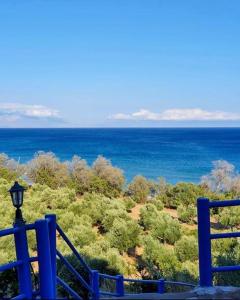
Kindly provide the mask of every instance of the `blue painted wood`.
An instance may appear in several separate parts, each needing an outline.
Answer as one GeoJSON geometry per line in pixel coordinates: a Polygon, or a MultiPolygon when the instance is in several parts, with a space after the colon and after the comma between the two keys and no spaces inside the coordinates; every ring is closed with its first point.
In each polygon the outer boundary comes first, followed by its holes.
{"type": "Polygon", "coordinates": [[[92,289],[88,284],[83,278],[74,268],[62,254],[57,250],[57,255],[60,259],[65,265],[67,268],[79,281],[89,292],[93,293],[93,290],[92,289]]]}
{"type": "Polygon", "coordinates": [[[64,240],[72,251],[77,258],[88,273],[91,274],[91,270],[92,271],[78,252],[72,244],[66,235],[58,224],[57,225],[57,230],[60,235],[64,240]]]}
{"type": "Polygon", "coordinates": [[[56,279],[57,277],[57,283],[61,285],[73,298],[74,299],[82,300],[82,296],[81,298],[69,285],[60,278],[57,275],[56,279]]]}
{"type": "Polygon", "coordinates": [[[54,284],[52,276],[52,267],[50,247],[48,224],[47,220],[39,220],[35,222],[36,228],[37,251],[38,251],[39,273],[40,295],[41,299],[54,299],[56,284],[54,287],[54,284]]]}
{"type": "Polygon", "coordinates": [[[122,296],[124,296],[124,277],[122,275],[118,275],[117,277],[116,286],[116,291],[117,295],[121,297],[122,296]]]}
{"type": "Polygon", "coordinates": [[[162,294],[164,294],[165,290],[165,284],[164,279],[160,279],[157,284],[157,293],[162,294]]]}
{"type": "Polygon", "coordinates": [[[223,233],[215,234],[211,234],[210,237],[212,239],[229,238],[233,238],[240,237],[240,232],[231,232],[227,233],[223,233]]]}
{"type": "Polygon", "coordinates": [[[116,293],[110,292],[100,290],[100,295],[104,295],[109,296],[116,297],[120,296],[116,293]]]}
{"type": "Polygon", "coordinates": [[[11,269],[20,265],[23,264],[23,261],[16,261],[14,262],[13,262],[1,265],[0,268],[0,272],[3,272],[7,270],[11,269]]]}
{"type": "Polygon", "coordinates": [[[97,270],[92,270],[91,275],[91,284],[93,292],[92,296],[92,300],[99,300],[100,293],[99,288],[99,274],[97,270]]]}
{"type": "Polygon", "coordinates": [[[181,286],[194,287],[192,288],[196,287],[196,285],[189,283],[183,282],[169,281],[165,280],[167,281],[164,281],[166,286],[166,284],[178,285],[181,286]]]}
{"type": "Polygon", "coordinates": [[[212,286],[212,265],[211,250],[210,227],[210,210],[209,199],[204,198],[200,198],[197,200],[198,220],[198,237],[199,259],[199,268],[200,282],[200,286],[204,287],[205,286],[207,287],[212,286]]]}
{"type": "Polygon", "coordinates": [[[99,276],[102,278],[113,280],[117,280],[117,276],[116,275],[112,275],[99,273],[99,276]]]}
{"type": "Polygon", "coordinates": [[[16,296],[10,299],[14,300],[18,300],[25,299],[23,300],[27,299],[25,294],[20,294],[16,296]]]}
{"type": "Polygon", "coordinates": [[[4,229],[0,231],[0,237],[5,237],[3,236],[11,235],[17,232],[19,229],[18,227],[13,227],[15,228],[10,228],[4,229]]]}
{"type": "Polygon", "coordinates": [[[32,297],[32,289],[31,272],[29,260],[30,259],[28,249],[28,243],[27,238],[26,229],[24,224],[22,225],[17,224],[13,226],[18,230],[14,230],[14,236],[16,255],[17,261],[21,261],[22,262],[17,268],[19,287],[20,294],[21,294],[25,295],[26,299],[31,299],[32,297]]]}
{"type": "Polygon", "coordinates": [[[225,272],[236,271],[240,271],[240,265],[236,265],[238,266],[224,266],[214,267],[212,268],[212,272],[225,272]]]}
{"type": "Polygon", "coordinates": [[[48,220],[49,237],[50,245],[51,262],[52,272],[52,279],[54,287],[54,298],[56,298],[57,290],[56,288],[57,284],[57,278],[56,280],[57,272],[56,251],[56,215],[54,214],[49,214],[45,216],[45,219],[48,220]]]}
{"type": "Polygon", "coordinates": [[[219,201],[212,201],[209,203],[209,207],[211,208],[216,207],[223,207],[236,206],[240,205],[240,200],[223,200],[219,201]]]}

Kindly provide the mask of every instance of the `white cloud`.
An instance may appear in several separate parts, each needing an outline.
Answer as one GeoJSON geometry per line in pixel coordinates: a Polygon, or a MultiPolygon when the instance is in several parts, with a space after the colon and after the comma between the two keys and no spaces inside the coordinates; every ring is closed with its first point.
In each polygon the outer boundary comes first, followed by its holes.
{"type": "Polygon", "coordinates": [[[17,120],[21,118],[30,118],[41,119],[45,118],[50,119],[56,119],[60,118],[58,110],[52,109],[42,105],[30,105],[18,103],[0,103],[0,115],[2,119],[9,120],[14,121],[12,120],[17,120]]]}
{"type": "Polygon", "coordinates": [[[235,113],[220,111],[208,111],[198,108],[194,108],[192,109],[171,109],[165,110],[159,113],[155,113],[150,111],[146,109],[140,109],[139,111],[129,114],[118,113],[111,116],[110,115],[110,119],[119,120],[137,120],[160,121],[235,121],[240,120],[240,113],[235,113]]]}

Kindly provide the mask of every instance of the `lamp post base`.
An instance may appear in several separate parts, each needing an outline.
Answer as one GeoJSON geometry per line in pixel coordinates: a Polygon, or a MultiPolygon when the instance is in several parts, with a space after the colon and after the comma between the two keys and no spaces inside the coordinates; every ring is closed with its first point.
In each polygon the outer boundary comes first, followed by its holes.
{"type": "Polygon", "coordinates": [[[25,225],[26,221],[26,220],[23,219],[22,212],[20,208],[17,208],[16,211],[15,216],[15,220],[13,225],[16,226],[20,226],[25,225]]]}

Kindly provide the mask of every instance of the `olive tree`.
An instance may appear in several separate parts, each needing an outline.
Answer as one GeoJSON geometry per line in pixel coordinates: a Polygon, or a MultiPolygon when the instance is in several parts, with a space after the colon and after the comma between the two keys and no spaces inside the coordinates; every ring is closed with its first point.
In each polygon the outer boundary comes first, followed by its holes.
{"type": "Polygon", "coordinates": [[[27,165],[27,175],[36,183],[45,184],[52,188],[57,188],[66,185],[69,179],[67,165],[63,163],[60,163],[56,156],[50,152],[44,153],[46,152],[39,152],[35,154],[35,156],[27,165]]]}
{"type": "Polygon", "coordinates": [[[72,181],[77,192],[82,194],[87,191],[89,191],[90,186],[93,173],[89,166],[87,164],[86,160],[82,159],[78,156],[74,155],[72,159],[68,164],[68,168],[72,181]]]}
{"type": "Polygon", "coordinates": [[[106,181],[109,186],[113,188],[117,196],[121,193],[123,185],[125,181],[125,179],[123,175],[123,171],[118,168],[112,166],[111,162],[102,156],[99,156],[93,164],[93,172],[100,178],[106,181]]]}
{"type": "Polygon", "coordinates": [[[128,192],[135,201],[140,203],[144,203],[147,199],[148,196],[150,192],[150,186],[148,180],[144,177],[140,175],[136,176],[135,176],[132,181],[129,185],[128,188],[128,192]]]}
{"type": "Polygon", "coordinates": [[[202,177],[202,183],[209,187],[212,191],[219,192],[223,192],[231,190],[232,186],[232,181],[236,174],[234,165],[233,165],[228,162],[224,160],[216,160],[218,161],[213,161],[213,168],[209,174],[202,177]]]}

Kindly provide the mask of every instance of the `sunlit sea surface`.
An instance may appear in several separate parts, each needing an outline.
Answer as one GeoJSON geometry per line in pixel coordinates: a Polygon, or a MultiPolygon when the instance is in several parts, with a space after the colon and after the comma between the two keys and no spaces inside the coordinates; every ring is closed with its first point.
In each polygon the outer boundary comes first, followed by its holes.
{"type": "Polygon", "coordinates": [[[180,181],[199,182],[202,175],[208,173],[212,167],[212,161],[222,159],[226,160],[234,164],[240,170],[240,128],[166,128],[136,129],[127,129],[0,129],[0,151],[5,153],[21,162],[25,162],[33,158],[34,154],[38,151],[52,151],[59,157],[61,161],[68,160],[75,154],[85,158],[90,165],[96,159],[98,155],[102,155],[111,160],[112,164],[124,170],[125,176],[129,180],[137,174],[141,174],[151,179],[156,179],[159,177],[164,177],[170,182],[175,183],[180,181]]]}

